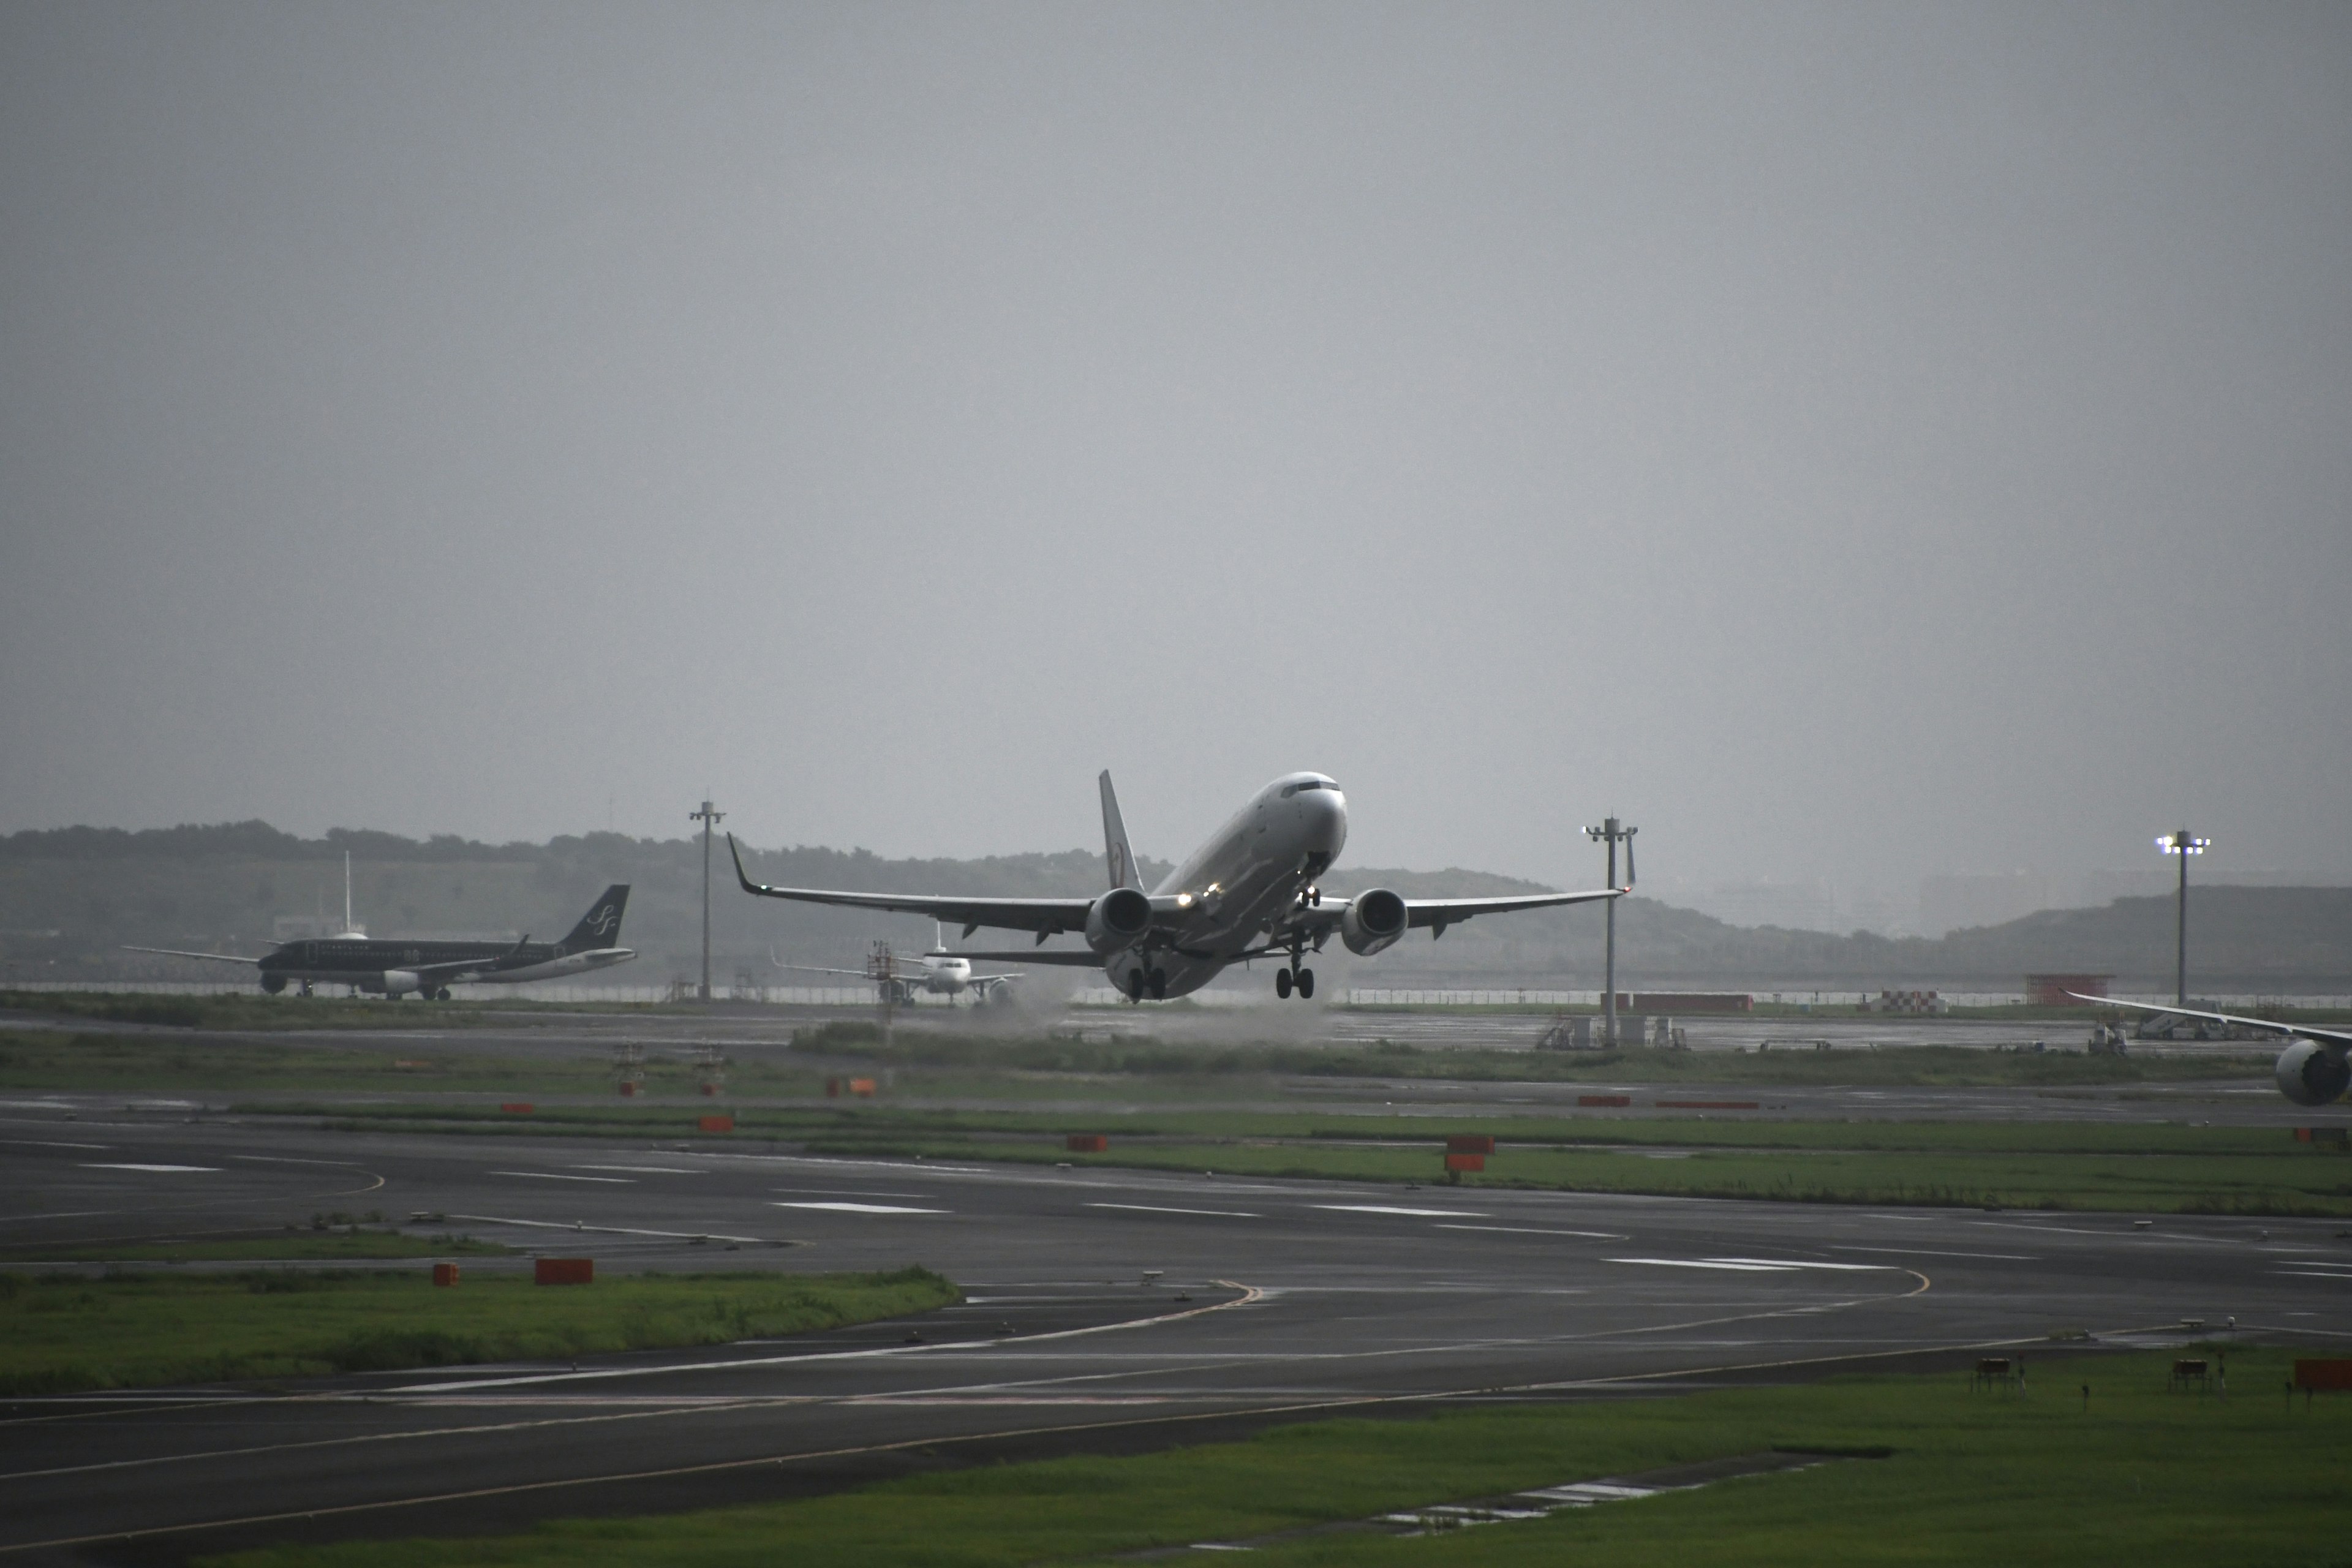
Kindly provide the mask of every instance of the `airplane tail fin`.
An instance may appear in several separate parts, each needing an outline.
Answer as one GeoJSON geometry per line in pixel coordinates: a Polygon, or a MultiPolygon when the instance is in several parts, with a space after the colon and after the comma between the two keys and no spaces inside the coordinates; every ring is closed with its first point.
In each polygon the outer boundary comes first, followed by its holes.
{"type": "Polygon", "coordinates": [[[616,884],[608,888],[563,940],[562,946],[565,952],[591,951],[617,945],[625,909],[630,890],[629,884],[616,884]]]}
{"type": "Polygon", "coordinates": [[[1105,770],[1099,776],[1109,888],[1129,888],[1143,891],[1143,886],[1131,852],[1108,771],[1105,770]]]}

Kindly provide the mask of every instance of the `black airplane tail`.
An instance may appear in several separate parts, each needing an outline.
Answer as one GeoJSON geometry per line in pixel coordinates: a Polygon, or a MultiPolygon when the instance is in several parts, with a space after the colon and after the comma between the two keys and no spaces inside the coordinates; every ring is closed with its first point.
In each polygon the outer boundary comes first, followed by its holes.
{"type": "Polygon", "coordinates": [[[630,889],[628,884],[616,884],[608,888],[562,942],[561,950],[567,952],[617,947],[624,911],[630,889]]]}

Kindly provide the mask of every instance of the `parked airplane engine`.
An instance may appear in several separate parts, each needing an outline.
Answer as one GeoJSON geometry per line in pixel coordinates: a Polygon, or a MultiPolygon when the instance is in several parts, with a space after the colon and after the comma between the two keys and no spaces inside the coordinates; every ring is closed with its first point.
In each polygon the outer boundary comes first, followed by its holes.
{"type": "Polygon", "coordinates": [[[387,998],[396,998],[404,994],[422,989],[421,977],[414,972],[400,970],[384,971],[383,977],[383,990],[387,998]]]}
{"type": "Polygon", "coordinates": [[[1408,910],[1402,895],[1386,889],[1373,889],[1355,896],[1344,912],[1339,927],[1343,942],[1352,953],[1366,957],[1391,946],[1403,935],[1408,926],[1408,910]]]}
{"type": "Polygon", "coordinates": [[[1147,895],[1132,888],[1114,889],[1096,900],[1089,908],[1085,925],[1085,938],[1090,947],[1098,953],[1108,953],[1129,947],[1144,935],[1150,926],[1151,908],[1147,895]]]}
{"type": "Polygon", "coordinates": [[[2343,1050],[2331,1051],[2321,1044],[2306,1039],[2295,1039],[2282,1052],[2275,1065],[2275,1079],[2280,1091],[2298,1105],[2315,1106],[2331,1103],[2343,1097],[2352,1083],[2352,1061],[2343,1050]]]}

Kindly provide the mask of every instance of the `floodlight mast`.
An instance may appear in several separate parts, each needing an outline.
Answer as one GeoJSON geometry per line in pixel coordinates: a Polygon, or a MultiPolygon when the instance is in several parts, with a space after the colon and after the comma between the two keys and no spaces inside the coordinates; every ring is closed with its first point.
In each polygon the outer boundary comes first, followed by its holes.
{"type": "Polygon", "coordinates": [[[2189,859],[2202,853],[2211,845],[2211,840],[2183,828],[2157,838],[2155,842],[2160,852],[2179,858],[2176,931],[2176,1005],[2185,1009],[2187,1005],[2185,976],[2186,958],[2186,900],[2189,859]]]}
{"type": "Polygon", "coordinates": [[[703,829],[703,898],[701,940],[701,966],[698,999],[706,1004],[711,1000],[710,959],[709,875],[712,829],[716,823],[723,819],[725,814],[716,810],[711,800],[705,798],[698,811],[689,814],[689,819],[701,822],[703,829]]]}
{"type": "MultiPolygon", "coordinates": [[[[1612,1047],[1618,1043],[1617,1018],[1617,994],[1614,977],[1614,917],[1617,900],[1612,898],[1605,902],[1605,953],[1603,1005],[1603,1044],[1612,1047]]],[[[1625,845],[1629,887],[1633,879],[1633,841],[1638,828],[1623,825],[1613,816],[1605,818],[1602,826],[1584,828],[1591,841],[1606,843],[1608,856],[1607,888],[1617,889],[1616,851],[1619,841],[1625,845]]]]}

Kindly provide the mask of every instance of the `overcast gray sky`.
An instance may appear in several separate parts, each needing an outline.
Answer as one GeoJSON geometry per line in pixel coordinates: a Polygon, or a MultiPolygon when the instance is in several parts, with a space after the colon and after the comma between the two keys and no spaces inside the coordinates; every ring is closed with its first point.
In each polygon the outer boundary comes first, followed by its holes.
{"type": "Polygon", "coordinates": [[[957,856],[1095,843],[1094,772],[1113,768],[1139,850],[1177,855],[1268,776],[1313,766],[1349,788],[1355,864],[1465,865],[1585,885],[1599,858],[1574,829],[1612,808],[1642,825],[1645,879],[1825,878],[1902,889],[1925,872],[2137,865],[2176,822],[2221,840],[2210,862],[2352,875],[2352,7],[2144,5],[124,5],[15,3],[0,10],[0,828],[238,819],[526,838],[598,828],[676,836],[707,785],[749,838],[957,856]]]}

